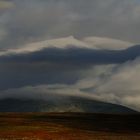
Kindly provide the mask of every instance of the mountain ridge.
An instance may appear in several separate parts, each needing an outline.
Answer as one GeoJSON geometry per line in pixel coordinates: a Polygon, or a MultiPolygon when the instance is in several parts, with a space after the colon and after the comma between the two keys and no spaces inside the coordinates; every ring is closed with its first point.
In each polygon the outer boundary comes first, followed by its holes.
{"type": "Polygon", "coordinates": [[[110,103],[107,103],[99,101],[81,98],[75,97],[71,97],[67,98],[54,100],[42,100],[24,99],[14,99],[10,98],[6,99],[1,99],[0,102],[0,112],[76,112],[95,113],[99,113],[116,114],[121,114],[119,113],[125,114],[138,113],[138,112],[129,108],[123,106],[110,103]]]}

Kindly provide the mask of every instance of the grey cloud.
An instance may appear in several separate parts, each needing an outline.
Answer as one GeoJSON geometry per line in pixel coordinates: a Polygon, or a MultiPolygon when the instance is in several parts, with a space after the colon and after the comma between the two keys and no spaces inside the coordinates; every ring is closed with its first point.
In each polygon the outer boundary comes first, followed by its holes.
{"type": "Polygon", "coordinates": [[[123,50],[102,50],[104,49],[98,50],[99,49],[82,48],[74,46],[67,46],[64,48],[50,47],[39,50],[34,52],[24,53],[19,53],[4,55],[0,56],[0,61],[1,63],[12,62],[25,63],[42,62],[46,62],[62,64],[68,65],[67,64],[71,65],[78,64],[79,66],[81,65],[85,65],[104,64],[123,63],[130,60],[134,60],[136,57],[140,56],[140,45],[136,45],[123,50]]]}
{"type": "Polygon", "coordinates": [[[81,76],[80,74],[86,67],[82,69],[81,67],[81,69],[77,66],[62,65],[47,63],[24,63],[20,62],[22,63],[14,63],[0,64],[0,77],[1,75],[0,82],[0,89],[2,90],[12,88],[16,88],[25,86],[30,85],[50,84],[54,84],[59,83],[63,84],[63,83],[67,84],[71,84],[78,80],[81,76]]]}
{"type": "Polygon", "coordinates": [[[53,84],[61,83],[62,84],[70,84],[70,85],[75,83],[79,80],[83,78],[82,77],[81,73],[83,73],[90,69],[94,66],[98,65],[121,64],[125,62],[134,60],[136,57],[140,56],[140,46],[134,46],[124,50],[102,50],[90,49],[74,47],[73,45],[73,47],[63,48],[64,49],[56,48],[52,47],[37,51],[29,53],[9,54],[4,56],[0,56],[0,89],[17,88],[29,85],[53,84]]]}
{"type": "Polygon", "coordinates": [[[9,89],[1,92],[0,97],[0,99],[10,98],[19,99],[32,99],[36,100],[37,99],[52,100],[58,102],[58,106],[60,105],[58,101],[63,102],[66,96],[66,101],[69,101],[68,97],[73,97],[73,101],[76,97],[81,98],[89,100],[90,99],[91,101],[100,100],[112,103],[124,105],[139,111],[140,109],[139,98],[140,100],[139,90],[140,92],[139,83],[139,67],[140,69],[139,62],[139,58],[134,61],[125,63],[126,64],[118,65],[108,65],[97,66],[92,68],[86,72],[82,73],[86,76],[85,77],[81,77],[81,79],[77,81],[77,82],[70,85],[64,84],[48,84],[33,86],[27,86],[19,88],[13,89],[9,89]]]}
{"type": "Polygon", "coordinates": [[[84,89],[80,89],[84,92],[92,94],[95,99],[97,99],[105,101],[124,105],[134,109],[140,110],[140,106],[139,102],[140,96],[139,92],[140,92],[139,84],[140,80],[139,76],[140,64],[139,66],[140,58],[135,59],[137,60],[127,62],[121,65],[118,65],[116,69],[115,67],[115,71],[112,71],[110,75],[108,77],[104,77],[100,79],[96,82],[96,85],[90,86],[84,89]]]}
{"type": "Polygon", "coordinates": [[[42,40],[45,38],[53,38],[57,37],[73,35],[77,37],[94,36],[102,36],[116,38],[120,39],[139,43],[139,39],[140,33],[137,29],[139,28],[140,23],[139,19],[140,5],[137,0],[105,0],[107,1],[101,0],[76,0],[78,1],[73,0],[69,1],[65,0],[45,0],[47,1],[41,0],[13,0],[12,2],[16,5],[14,9],[5,12],[2,16],[6,18],[2,20],[4,20],[5,30],[7,30],[8,34],[2,42],[1,40],[1,48],[16,46],[29,42],[36,40],[42,40]]]}
{"type": "Polygon", "coordinates": [[[0,98],[5,98],[38,99],[42,99],[54,98],[55,101],[55,96],[61,97],[65,96],[80,97],[88,99],[96,100],[100,100],[112,103],[124,105],[139,111],[140,109],[139,98],[140,100],[139,90],[140,92],[139,84],[140,80],[139,78],[140,64],[139,66],[140,59],[138,58],[124,63],[112,65],[98,65],[98,66],[94,64],[89,67],[89,65],[86,69],[84,63],[82,67],[74,65],[67,65],[67,63],[62,64],[48,63],[14,63],[4,63],[1,67],[0,72],[2,81],[1,79],[0,83],[2,84],[0,98]],[[4,67],[5,64],[5,69],[4,67]]]}
{"type": "MultiPolygon", "coordinates": [[[[126,105],[135,109],[140,110],[139,98],[139,91],[140,91],[138,83],[140,83],[139,78],[139,59],[133,60],[140,56],[140,47],[136,46],[123,50],[100,50],[80,48],[74,48],[74,46],[70,46],[67,48],[59,49],[51,46],[49,48],[26,54],[10,54],[6,56],[0,56],[0,90],[1,92],[0,97],[6,97],[17,96],[27,98],[33,98],[35,94],[37,98],[40,96],[47,97],[48,94],[61,95],[77,96],[102,100],[115,103],[126,105]],[[40,91],[43,90],[41,94],[35,93],[40,91]]],[[[116,38],[123,40],[131,41],[135,43],[139,42],[139,38],[140,34],[139,30],[140,24],[140,2],[136,0],[75,0],[12,0],[7,2],[9,2],[15,5],[14,7],[0,11],[0,49],[5,50],[8,48],[13,48],[22,47],[27,43],[48,38],[54,38],[64,36],[74,35],[78,38],[82,38],[88,36],[100,36],[116,38]]]]}

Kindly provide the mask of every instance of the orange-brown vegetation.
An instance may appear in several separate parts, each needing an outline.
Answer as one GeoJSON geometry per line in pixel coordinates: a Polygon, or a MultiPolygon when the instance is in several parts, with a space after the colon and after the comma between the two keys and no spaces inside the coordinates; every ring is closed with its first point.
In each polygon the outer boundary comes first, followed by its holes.
{"type": "Polygon", "coordinates": [[[0,140],[140,140],[140,116],[138,115],[115,115],[95,114],[91,114],[71,113],[0,113],[0,140]]]}

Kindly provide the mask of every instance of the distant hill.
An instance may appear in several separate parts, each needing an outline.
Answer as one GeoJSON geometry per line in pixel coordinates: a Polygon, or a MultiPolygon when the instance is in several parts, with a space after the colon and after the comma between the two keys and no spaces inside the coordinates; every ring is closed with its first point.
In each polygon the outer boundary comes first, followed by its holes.
{"type": "Polygon", "coordinates": [[[92,100],[76,97],[68,97],[62,99],[62,98],[55,100],[49,99],[45,101],[46,100],[41,100],[19,99],[4,99],[0,100],[0,112],[82,112],[101,113],[137,113],[137,112],[133,110],[123,106],[114,104],[108,103],[92,100]]]}

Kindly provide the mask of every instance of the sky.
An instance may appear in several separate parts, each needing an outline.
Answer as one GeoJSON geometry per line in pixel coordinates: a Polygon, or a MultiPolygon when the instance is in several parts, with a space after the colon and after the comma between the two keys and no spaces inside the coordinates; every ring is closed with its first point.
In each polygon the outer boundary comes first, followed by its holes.
{"type": "Polygon", "coordinates": [[[89,99],[98,100],[123,105],[131,108],[140,111],[140,44],[140,0],[57,0],[0,0],[0,99],[10,98],[43,99],[53,98],[55,101],[55,95],[60,97],[67,96],[81,97],[89,99]]]}

